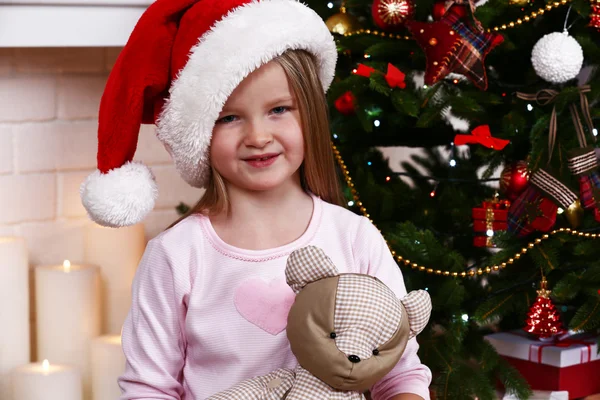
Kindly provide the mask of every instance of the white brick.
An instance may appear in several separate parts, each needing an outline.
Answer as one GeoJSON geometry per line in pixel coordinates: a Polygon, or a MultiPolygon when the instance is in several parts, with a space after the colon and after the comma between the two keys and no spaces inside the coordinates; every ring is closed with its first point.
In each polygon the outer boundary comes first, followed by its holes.
{"type": "Polygon", "coordinates": [[[97,121],[81,121],[73,122],[55,121],[55,122],[19,125],[14,128],[16,155],[16,167],[18,172],[29,172],[95,168],[96,164],[97,141],[96,137],[97,121]]]}
{"type": "Polygon", "coordinates": [[[57,161],[57,167],[59,170],[80,169],[95,169],[97,164],[96,158],[97,156],[97,120],[84,121],[65,123],[63,128],[60,132],[60,143],[57,161]]]}
{"type": "Polygon", "coordinates": [[[13,170],[13,149],[12,140],[13,136],[11,127],[7,125],[2,127],[0,124],[0,174],[11,173],[13,170]]]}
{"type": "Polygon", "coordinates": [[[73,72],[84,73],[99,73],[104,71],[104,64],[105,56],[102,48],[78,48],[60,47],[58,48],[17,48],[15,51],[15,65],[17,72],[28,73],[69,73],[73,72]]]}
{"type": "Polygon", "coordinates": [[[108,47],[110,48],[105,48],[105,68],[107,72],[111,71],[117,59],[123,48],[121,47],[108,47]]]}
{"type": "Polygon", "coordinates": [[[70,120],[73,119],[96,118],[98,114],[99,105],[106,81],[106,77],[102,76],[98,77],[94,76],[65,76],[59,78],[58,99],[58,118],[70,120]]]}
{"type": "Polygon", "coordinates": [[[20,228],[21,235],[25,238],[28,244],[30,264],[35,265],[58,265],[62,264],[64,260],[70,260],[73,264],[84,261],[84,251],[83,247],[84,227],[87,221],[77,220],[79,221],[52,221],[40,223],[30,223],[22,224],[20,228]]]}
{"type": "Polygon", "coordinates": [[[152,168],[155,175],[159,190],[159,196],[156,203],[155,209],[166,209],[175,208],[181,201],[189,205],[196,204],[203,192],[203,189],[194,188],[187,184],[179,175],[176,171],[174,166],[162,166],[152,168]]]}
{"type": "Polygon", "coordinates": [[[56,170],[56,161],[60,143],[60,129],[62,124],[58,124],[53,121],[48,123],[31,123],[16,125],[13,129],[15,137],[15,163],[17,172],[52,171],[56,170]]]}
{"type": "Polygon", "coordinates": [[[23,77],[21,78],[0,78],[0,121],[8,122],[17,121],[40,121],[49,120],[55,118],[55,109],[56,83],[54,77],[23,77]]]}
{"type": "Polygon", "coordinates": [[[174,207],[172,210],[165,210],[153,211],[144,219],[143,223],[145,231],[145,236],[147,241],[153,238],[163,231],[179,218],[179,215],[174,207]]]}
{"type": "Polygon", "coordinates": [[[0,48],[0,76],[8,75],[13,71],[14,65],[14,49],[0,48]]]}
{"type": "Polygon", "coordinates": [[[59,211],[59,216],[70,217],[86,217],[87,215],[80,198],[79,189],[81,184],[92,171],[83,172],[78,172],[60,173],[58,177],[58,185],[59,191],[58,195],[59,211]]]}
{"type": "Polygon", "coordinates": [[[135,161],[140,161],[148,165],[168,164],[172,164],[171,158],[164,146],[158,139],[155,134],[156,129],[154,125],[142,125],[139,135],[136,152],[134,158],[135,161]]]}
{"type": "Polygon", "coordinates": [[[23,176],[12,175],[0,176],[0,220],[0,224],[7,224],[26,221],[34,221],[54,219],[56,212],[56,178],[54,174],[42,174],[36,175],[21,175],[23,176]]]}

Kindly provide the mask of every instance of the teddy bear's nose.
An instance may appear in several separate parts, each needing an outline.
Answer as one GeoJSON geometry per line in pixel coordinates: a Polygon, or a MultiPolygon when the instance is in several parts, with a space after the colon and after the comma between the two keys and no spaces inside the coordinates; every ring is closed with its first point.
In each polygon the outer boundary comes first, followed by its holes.
{"type": "Polygon", "coordinates": [[[350,355],[348,358],[350,362],[355,363],[357,363],[361,361],[361,360],[358,356],[354,355],[350,355]]]}

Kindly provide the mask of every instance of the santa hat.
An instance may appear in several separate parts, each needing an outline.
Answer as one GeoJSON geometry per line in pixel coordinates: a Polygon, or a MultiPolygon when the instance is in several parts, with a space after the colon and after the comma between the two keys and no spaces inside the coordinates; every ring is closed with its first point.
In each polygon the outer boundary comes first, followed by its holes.
{"type": "Polygon", "coordinates": [[[228,97],[243,79],[256,69],[290,49],[304,49],[316,57],[321,81],[325,92],[333,80],[337,55],[334,39],[318,14],[296,0],[157,0],[142,15],[111,72],[100,104],[99,117],[97,168],[83,183],[80,190],[83,204],[92,220],[103,226],[118,227],[139,223],[153,208],[158,192],[153,174],[147,166],[132,161],[136,149],[140,124],[157,124],[157,135],[173,158],[178,172],[186,182],[195,187],[205,187],[210,170],[208,150],[215,121],[228,97]]]}

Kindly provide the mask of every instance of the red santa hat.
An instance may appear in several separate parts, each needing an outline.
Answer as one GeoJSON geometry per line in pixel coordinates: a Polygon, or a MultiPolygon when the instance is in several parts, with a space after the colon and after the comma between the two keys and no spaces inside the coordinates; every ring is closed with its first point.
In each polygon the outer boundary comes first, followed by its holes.
{"type": "Polygon", "coordinates": [[[142,15],[111,72],[100,104],[99,117],[97,168],[82,184],[80,190],[82,202],[92,220],[103,226],[118,227],[139,223],[153,208],[158,192],[153,174],[147,166],[132,161],[136,149],[140,124],[156,123],[158,137],[171,155],[182,178],[193,187],[205,187],[209,173],[209,149],[214,124],[228,97],[243,79],[256,69],[290,49],[304,49],[316,57],[324,92],[328,89],[334,77],[337,52],[333,37],[318,14],[297,0],[157,0],[142,15]]]}

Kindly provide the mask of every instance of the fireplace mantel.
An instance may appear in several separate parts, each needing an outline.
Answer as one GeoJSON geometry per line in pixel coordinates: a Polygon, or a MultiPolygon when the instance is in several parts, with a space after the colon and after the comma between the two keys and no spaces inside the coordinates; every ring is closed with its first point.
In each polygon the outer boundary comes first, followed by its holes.
{"type": "Polygon", "coordinates": [[[153,0],[0,0],[0,47],[119,47],[125,44],[139,17],[153,0]]]}

